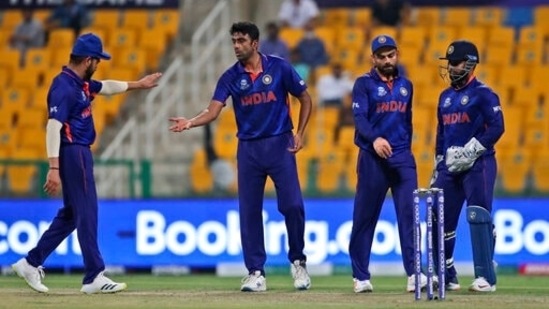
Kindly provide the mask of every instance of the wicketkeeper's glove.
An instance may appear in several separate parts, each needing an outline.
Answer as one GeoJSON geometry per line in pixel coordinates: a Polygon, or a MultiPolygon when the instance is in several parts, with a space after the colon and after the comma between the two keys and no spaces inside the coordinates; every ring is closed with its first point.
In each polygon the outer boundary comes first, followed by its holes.
{"type": "Polygon", "coordinates": [[[471,168],[476,160],[487,149],[474,137],[462,147],[456,146],[452,146],[447,149],[446,156],[446,164],[449,172],[462,172],[467,170],[471,168]]]}

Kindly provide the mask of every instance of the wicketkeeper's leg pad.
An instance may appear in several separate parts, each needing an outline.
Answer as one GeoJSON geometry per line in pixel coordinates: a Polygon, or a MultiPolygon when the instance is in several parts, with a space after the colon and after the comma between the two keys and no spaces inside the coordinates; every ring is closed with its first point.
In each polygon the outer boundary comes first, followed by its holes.
{"type": "Polygon", "coordinates": [[[470,230],[472,245],[475,276],[476,278],[483,277],[492,285],[496,285],[496,276],[493,263],[494,239],[492,220],[490,213],[484,208],[477,206],[469,206],[467,209],[467,218],[470,226],[470,230]]]}

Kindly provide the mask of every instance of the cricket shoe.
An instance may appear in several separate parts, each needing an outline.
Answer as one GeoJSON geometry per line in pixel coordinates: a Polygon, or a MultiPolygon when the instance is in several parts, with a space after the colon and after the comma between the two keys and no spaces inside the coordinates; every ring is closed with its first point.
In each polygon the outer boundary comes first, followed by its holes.
{"type": "Polygon", "coordinates": [[[311,281],[307,270],[305,261],[302,261],[296,260],[292,263],[291,268],[291,270],[292,276],[294,280],[294,287],[299,290],[305,290],[309,289],[311,285],[311,281]]]}
{"type": "Polygon", "coordinates": [[[127,287],[126,283],[118,283],[113,281],[104,275],[104,272],[100,272],[93,281],[92,283],[86,284],[83,285],[80,291],[87,294],[108,293],[115,293],[126,289],[127,287]]]}
{"type": "Polygon", "coordinates": [[[246,292],[259,292],[266,291],[267,287],[266,284],[266,280],[259,270],[257,270],[242,279],[241,291],[246,292]]]}
{"type": "Polygon", "coordinates": [[[476,292],[495,292],[496,290],[496,285],[490,285],[486,280],[484,277],[479,277],[473,280],[473,282],[469,288],[469,291],[476,292]]]}
{"type": "Polygon", "coordinates": [[[461,287],[458,281],[457,277],[453,277],[445,283],[445,287],[446,291],[459,291],[461,287]]]}
{"type": "Polygon", "coordinates": [[[364,280],[362,281],[355,278],[353,278],[354,288],[354,292],[357,293],[368,293],[373,292],[373,287],[370,281],[371,280],[364,280]]]}
{"type": "MultiPolygon", "coordinates": [[[[415,292],[415,274],[412,274],[412,275],[408,277],[407,282],[407,289],[406,287],[407,292],[415,292]]],[[[422,289],[422,290],[426,287],[427,283],[427,277],[422,273],[421,272],[420,279],[420,289],[422,289]]]]}
{"type": "Polygon", "coordinates": [[[12,264],[12,268],[19,277],[23,278],[30,287],[35,291],[43,293],[47,293],[49,290],[41,281],[45,276],[42,266],[36,267],[32,266],[27,262],[26,258],[22,258],[14,264],[12,264]]]}

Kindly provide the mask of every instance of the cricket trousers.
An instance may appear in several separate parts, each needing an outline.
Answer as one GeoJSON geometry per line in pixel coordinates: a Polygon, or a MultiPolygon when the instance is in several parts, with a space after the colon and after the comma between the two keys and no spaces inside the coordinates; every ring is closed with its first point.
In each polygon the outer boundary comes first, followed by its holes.
{"type": "Polygon", "coordinates": [[[48,256],[57,248],[60,243],[76,229],[83,259],[85,274],[82,284],[90,284],[105,267],[97,242],[98,207],[96,190],[93,172],[93,160],[90,147],[81,145],[62,145],[60,149],[60,174],[63,191],[63,206],[58,212],[52,223],[40,238],[36,247],[29,252],[26,258],[29,264],[35,267],[42,265],[48,256]]]}
{"type": "Polygon", "coordinates": [[[305,224],[303,200],[298,178],[295,154],[287,151],[293,144],[293,136],[291,131],[280,135],[252,140],[239,140],[237,154],[239,211],[242,247],[245,265],[250,273],[259,270],[264,276],[264,268],[266,257],[264,238],[263,217],[262,213],[265,187],[267,176],[271,177],[274,183],[277,197],[278,211],[284,216],[289,246],[288,258],[291,262],[296,260],[305,261],[304,248],[304,228],[305,224]]]}
{"type": "Polygon", "coordinates": [[[400,243],[404,268],[409,277],[413,272],[413,192],[417,187],[417,176],[415,160],[411,152],[407,151],[396,153],[390,158],[386,160],[381,158],[374,153],[360,149],[357,166],[358,178],[354,203],[353,218],[353,223],[349,246],[349,252],[353,273],[353,277],[361,281],[370,280],[369,263],[375,234],[375,230],[387,192],[391,189],[396,211],[400,243]]]}

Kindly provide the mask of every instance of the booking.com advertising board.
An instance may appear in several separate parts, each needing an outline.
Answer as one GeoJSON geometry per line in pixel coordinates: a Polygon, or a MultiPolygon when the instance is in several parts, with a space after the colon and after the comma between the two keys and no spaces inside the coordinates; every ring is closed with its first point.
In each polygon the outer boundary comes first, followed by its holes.
{"type": "MultiPolygon", "coordinates": [[[[106,264],[130,267],[147,267],[163,265],[178,265],[194,267],[212,267],[219,263],[242,262],[239,233],[238,205],[236,200],[190,200],[101,201],[99,215],[99,242],[106,264]]],[[[500,265],[517,266],[524,263],[549,263],[549,212],[547,199],[497,199],[494,204],[494,223],[498,233],[495,259],[500,265]]],[[[352,223],[352,199],[313,199],[306,201],[306,252],[309,264],[330,263],[336,265],[349,265],[348,246],[352,223]]],[[[9,265],[32,249],[39,237],[47,228],[62,202],[58,200],[0,200],[0,265],[9,265]]],[[[372,262],[401,262],[397,225],[392,201],[388,199],[385,204],[378,223],[372,255],[372,262]]],[[[269,266],[287,265],[285,229],[283,218],[277,211],[275,200],[270,199],[265,201],[264,214],[265,240],[269,266]]],[[[46,262],[45,267],[80,267],[82,260],[75,232],[59,246],[46,262]]],[[[455,262],[470,262],[472,258],[468,224],[463,211],[458,231],[455,262]]]]}

